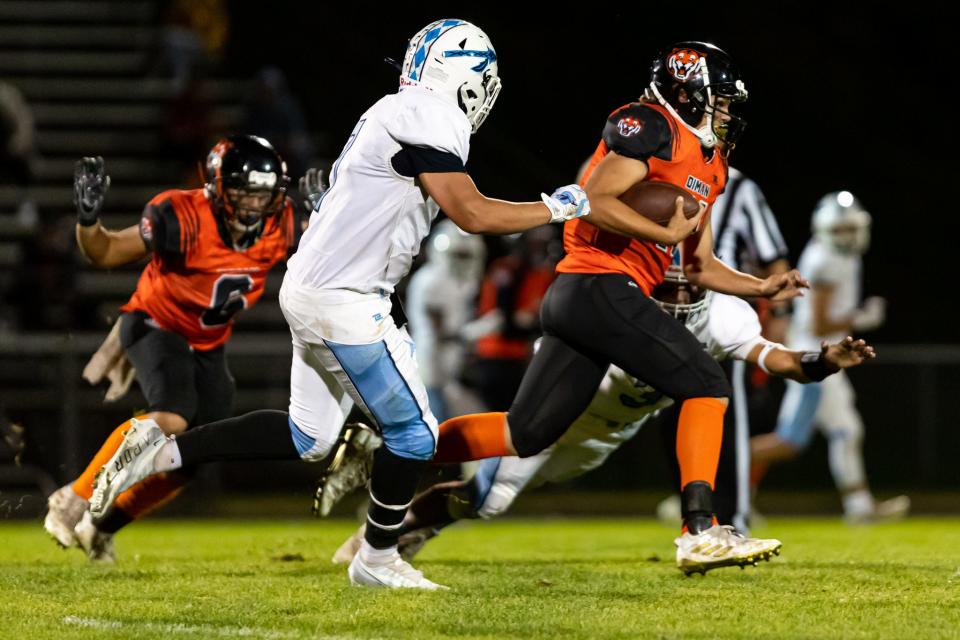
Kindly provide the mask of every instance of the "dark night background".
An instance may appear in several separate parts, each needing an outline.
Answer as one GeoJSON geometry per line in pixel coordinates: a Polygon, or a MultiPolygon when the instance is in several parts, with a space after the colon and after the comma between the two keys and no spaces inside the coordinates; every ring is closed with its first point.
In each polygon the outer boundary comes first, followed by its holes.
{"type": "Polygon", "coordinates": [[[954,342],[954,331],[948,323],[932,323],[916,304],[947,306],[941,274],[952,246],[953,213],[948,194],[954,179],[947,174],[954,120],[947,24],[929,13],[911,13],[902,5],[873,4],[838,11],[834,5],[787,3],[742,6],[647,3],[509,10],[398,5],[352,11],[337,5],[280,2],[265,14],[262,5],[234,4],[228,62],[234,73],[272,63],[285,70],[294,91],[303,100],[311,128],[328,132],[326,155],[334,158],[362,111],[396,86],[396,73],[382,61],[386,55],[401,61],[407,38],[437,17],[459,17],[475,22],[488,33],[497,51],[504,88],[491,115],[472,142],[469,170],[483,193],[497,197],[531,201],[541,191],[571,181],[579,163],[593,151],[607,113],[639,96],[648,80],[649,62],[659,49],[684,38],[709,40],[729,52],[740,66],[751,96],[743,112],[750,124],[731,162],[759,183],[779,220],[795,261],[809,235],[809,217],[816,200],[829,190],[848,189],[862,200],[875,219],[872,247],[865,260],[865,293],[886,296],[891,303],[888,323],[872,337],[878,342],[954,342]]]}

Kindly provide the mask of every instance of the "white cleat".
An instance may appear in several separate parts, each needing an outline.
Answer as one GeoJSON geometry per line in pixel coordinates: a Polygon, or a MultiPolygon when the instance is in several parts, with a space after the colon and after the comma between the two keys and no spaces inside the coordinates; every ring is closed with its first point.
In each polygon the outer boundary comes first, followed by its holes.
{"type": "Polygon", "coordinates": [[[78,544],[75,534],[74,529],[88,508],[88,501],[75,493],[69,484],[58,489],[49,496],[47,501],[48,511],[45,517],[43,527],[52,538],[63,548],[69,548],[78,544]]]}
{"type": "Polygon", "coordinates": [[[439,585],[425,578],[421,572],[415,569],[395,551],[385,561],[374,563],[365,562],[362,557],[363,553],[357,553],[352,560],[348,569],[348,573],[351,584],[356,586],[396,588],[412,588],[428,590],[448,590],[445,586],[439,585]]]}
{"type": "Polygon", "coordinates": [[[344,497],[356,489],[365,486],[370,478],[374,451],[381,445],[382,439],[371,429],[361,423],[348,425],[334,455],[333,460],[325,473],[320,479],[317,486],[314,503],[314,513],[319,517],[326,517],[337,503],[344,497]]]}
{"type": "Polygon", "coordinates": [[[332,558],[332,564],[345,564],[350,563],[359,552],[365,532],[366,522],[360,526],[358,530],[353,534],[337,549],[332,558]]]}
{"type": "Polygon", "coordinates": [[[89,511],[95,517],[100,517],[109,509],[119,494],[154,473],[154,460],[168,438],[152,419],[140,420],[134,419],[121,444],[116,453],[101,470],[96,477],[94,489],[90,502],[89,511]]]}
{"type": "Polygon", "coordinates": [[[863,513],[848,514],[843,517],[848,524],[855,525],[874,524],[876,523],[897,521],[906,517],[909,513],[911,506],[910,498],[904,495],[901,495],[887,500],[876,503],[873,510],[863,513]]]}
{"type": "Polygon", "coordinates": [[[88,558],[93,562],[105,564],[114,564],[116,559],[113,534],[101,532],[93,522],[89,512],[85,512],[82,518],[75,528],[76,539],[79,545],[85,552],[88,558]]]}
{"type": "Polygon", "coordinates": [[[684,574],[689,576],[693,573],[705,574],[708,570],[729,566],[738,566],[742,568],[749,564],[755,565],[762,560],[768,560],[774,555],[779,555],[782,545],[779,540],[771,539],[748,538],[738,533],[730,526],[716,525],[696,535],[687,532],[675,539],[677,550],[677,565],[684,574]]]}

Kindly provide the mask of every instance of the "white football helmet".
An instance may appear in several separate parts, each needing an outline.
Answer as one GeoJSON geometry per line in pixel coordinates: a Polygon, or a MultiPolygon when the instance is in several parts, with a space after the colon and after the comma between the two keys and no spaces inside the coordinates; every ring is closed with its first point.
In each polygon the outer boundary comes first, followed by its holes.
{"type": "Polygon", "coordinates": [[[812,218],[812,232],[817,239],[843,253],[862,254],[869,248],[872,218],[859,201],[849,191],[831,192],[822,197],[815,208],[812,218]]]}
{"type": "Polygon", "coordinates": [[[456,103],[466,115],[472,126],[472,133],[476,132],[489,113],[501,89],[496,54],[489,39],[483,31],[471,23],[456,19],[444,19],[433,22],[422,29],[409,41],[402,66],[400,81],[401,87],[414,85],[427,88],[456,103]]]}
{"type": "Polygon", "coordinates": [[[442,265],[450,274],[459,279],[479,281],[483,274],[486,251],[486,247],[482,239],[478,236],[464,232],[450,219],[445,219],[436,224],[426,246],[426,253],[428,261],[442,265]]]}
{"type": "Polygon", "coordinates": [[[651,294],[651,299],[665,312],[683,322],[706,310],[708,305],[707,291],[690,283],[684,274],[682,266],[681,249],[678,245],[674,250],[672,263],[667,268],[662,283],[656,286],[651,294]]]}

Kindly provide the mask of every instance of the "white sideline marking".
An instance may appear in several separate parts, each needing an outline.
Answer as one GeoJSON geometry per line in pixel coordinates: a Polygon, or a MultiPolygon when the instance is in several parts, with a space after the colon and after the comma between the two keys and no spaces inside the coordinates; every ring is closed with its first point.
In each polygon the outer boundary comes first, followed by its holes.
{"type": "MultiPolygon", "coordinates": [[[[300,633],[289,631],[277,631],[259,628],[206,625],[192,625],[180,623],[167,624],[147,622],[143,623],[132,623],[108,619],[86,618],[75,616],[68,616],[61,620],[63,624],[87,628],[102,629],[120,629],[124,628],[161,631],[169,633],[192,634],[198,634],[207,637],[222,637],[226,638],[241,637],[259,637],[271,639],[296,638],[301,637],[300,633]]],[[[318,640],[346,640],[346,636],[313,636],[318,640]]]]}

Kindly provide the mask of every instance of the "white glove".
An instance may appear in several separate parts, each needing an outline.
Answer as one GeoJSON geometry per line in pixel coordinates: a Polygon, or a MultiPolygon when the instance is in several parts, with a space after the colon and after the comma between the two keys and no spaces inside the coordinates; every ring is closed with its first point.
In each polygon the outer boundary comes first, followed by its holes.
{"type": "Polygon", "coordinates": [[[589,215],[590,211],[590,206],[588,198],[582,188],[575,184],[571,184],[558,188],[549,197],[546,193],[541,193],[542,200],[551,212],[551,223],[558,223],[589,215]]]}
{"type": "Polygon", "coordinates": [[[854,312],[851,323],[853,330],[857,332],[861,332],[870,331],[878,328],[885,322],[886,312],[886,300],[881,297],[874,296],[866,298],[861,308],[854,312]]]}

